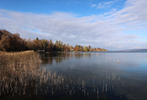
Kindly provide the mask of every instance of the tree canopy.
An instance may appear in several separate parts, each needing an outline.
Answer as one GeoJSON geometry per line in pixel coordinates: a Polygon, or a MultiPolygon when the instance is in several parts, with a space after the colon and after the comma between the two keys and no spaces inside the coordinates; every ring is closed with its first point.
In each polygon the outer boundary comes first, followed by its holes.
{"type": "Polygon", "coordinates": [[[86,45],[83,49],[83,46],[79,45],[77,45],[74,47],[69,45],[68,43],[66,44],[61,41],[60,40],[55,42],[54,44],[51,39],[49,40],[44,39],[40,39],[37,37],[36,39],[32,40],[29,38],[28,40],[24,39],[22,39],[18,33],[14,34],[13,34],[6,30],[0,30],[0,50],[3,51],[19,51],[32,50],[36,51],[39,50],[43,50],[51,52],[60,51],[66,51],[64,52],[73,51],[79,51],[83,52],[84,50],[84,52],[91,51],[107,51],[109,50],[98,48],[91,48],[90,44],[88,47],[86,45]]]}

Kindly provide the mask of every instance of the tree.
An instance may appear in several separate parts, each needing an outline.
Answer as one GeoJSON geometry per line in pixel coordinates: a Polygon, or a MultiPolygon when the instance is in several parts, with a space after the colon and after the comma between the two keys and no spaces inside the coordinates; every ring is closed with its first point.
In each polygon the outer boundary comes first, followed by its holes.
{"type": "Polygon", "coordinates": [[[51,39],[49,40],[48,49],[49,51],[53,51],[54,47],[54,45],[51,39]]]}
{"type": "Polygon", "coordinates": [[[74,51],[78,51],[79,49],[79,45],[76,45],[74,49],[74,51]]]}
{"type": "Polygon", "coordinates": [[[92,49],[91,51],[91,46],[89,44],[88,51],[90,51],[91,53],[92,49]]]}
{"type": "Polygon", "coordinates": [[[84,52],[88,52],[88,49],[85,45],[84,50],[84,52]]]}
{"type": "Polygon", "coordinates": [[[10,38],[10,49],[9,47],[10,51],[22,51],[20,50],[21,46],[20,48],[21,44],[21,41],[20,36],[17,32],[16,34],[13,34],[10,38]]]}
{"type": "Polygon", "coordinates": [[[42,39],[41,41],[42,49],[46,51],[47,51],[49,42],[48,40],[42,39]]]}
{"type": "Polygon", "coordinates": [[[28,40],[20,38],[20,35],[18,33],[14,34],[10,33],[9,31],[3,30],[0,29],[0,50],[5,51],[17,51],[32,50],[36,50],[34,51],[41,49],[45,50],[46,51],[74,51],[72,50],[77,51],[86,51],[84,52],[91,51],[108,51],[107,49],[97,48],[91,48],[90,44],[87,48],[86,45],[83,49],[83,46],[77,45],[74,47],[73,47],[68,44],[67,45],[60,41],[60,40],[55,42],[55,44],[53,43],[51,39],[49,41],[45,39],[41,39],[41,41],[37,36],[37,38],[33,40],[29,39],[28,40]]]}
{"type": "Polygon", "coordinates": [[[38,36],[36,39],[37,40],[39,40],[38,36]]]}
{"type": "Polygon", "coordinates": [[[0,50],[4,51],[8,51],[7,50],[9,47],[9,40],[8,36],[2,35],[0,42],[0,50]]]}

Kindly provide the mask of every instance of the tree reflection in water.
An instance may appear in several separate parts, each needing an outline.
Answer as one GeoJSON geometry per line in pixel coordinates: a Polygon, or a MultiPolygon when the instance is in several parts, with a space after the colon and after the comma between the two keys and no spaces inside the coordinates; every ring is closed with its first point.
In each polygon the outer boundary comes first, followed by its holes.
{"type": "MultiPolygon", "coordinates": [[[[43,64],[48,64],[52,65],[53,62],[56,62],[56,64],[60,64],[61,63],[65,60],[69,60],[69,58],[72,59],[72,58],[79,59],[84,57],[85,58],[90,58],[92,56],[96,56],[96,55],[89,53],[85,53],[77,52],[73,53],[69,52],[70,53],[67,52],[65,53],[55,53],[41,54],[41,58],[43,61],[42,65],[43,64]]],[[[99,55],[101,55],[100,53],[99,55]]]]}

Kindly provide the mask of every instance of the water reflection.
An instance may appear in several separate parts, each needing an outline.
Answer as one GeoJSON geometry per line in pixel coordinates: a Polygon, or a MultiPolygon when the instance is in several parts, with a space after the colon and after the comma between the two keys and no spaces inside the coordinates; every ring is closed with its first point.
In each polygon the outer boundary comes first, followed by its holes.
{"type": "Polygon", "coordinates": [[[55,53],[41,54],[41,59],[43,60],[43,64],[50,64],[50,65],[54,62],[56,62],[58,64],[62,63],[64,60],[68,60],[73,58],[78,59],[85,58],[89,58],[90,60],[91,56],[99,56],[103,54],[97,53],[96,55],[92,53],[88,52],[90,53],[76,52],[72,52],[74,53],[68,52],[65,53],[55,53]]]}
{"type": "MultiPolygon", "coordinates": [[[[85,63],[89,63],[88,62],[92,64],[107,66],[114,66],[110,68],[113,68],[118,69],[122,68],[126,70],[128,70],[128,68],[135,67],[140,67],[140,64],[144,64],[145,67],[147,60],[147,56],[146,56],[142,53],[134,53],[136,54],[132,53],[105,53],[89,52],[67,52],[65,53],[53,53],[45,54],[41,54],[41,58],[43,61],[42,65],[43,64],[48,64],[53,65],[51,64],[56,64],[58,65],[66,61],[70,61],[69,60],[75,63],[74,61],[77,60],[75,61],[79,60],[85,63]]],[[[138,70],[137,68],[136,70],[138,70]]],[[[146,68],[145,69],[146,71],[146,68]]]]}

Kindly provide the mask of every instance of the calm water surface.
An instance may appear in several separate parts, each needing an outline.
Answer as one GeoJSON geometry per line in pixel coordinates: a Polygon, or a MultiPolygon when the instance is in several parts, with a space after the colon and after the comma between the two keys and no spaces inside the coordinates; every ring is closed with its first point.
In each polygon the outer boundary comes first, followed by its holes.
{"type": "Polygon", "coordinates": [[[45,70],[51,71],[51,73],[56,75],[56,77],[60,76],[65,80],[61,82],[59,81],[57,85],[54,83],[52,87],[52,93],[50,92],[49,91],[47,95],[44,95],[44,99],[52,98],[53,99],[76,99],[107,100],[147,100],[147,53],[143,52],[123,52],[119,53],[109,52],[65,52],[67,53],[62,53],[42,54],[41,57],[43,61],[42,64],[40,68],[47,69],[45,70]],[[119,62],[116,61],[119,60],[119,62]]]}

